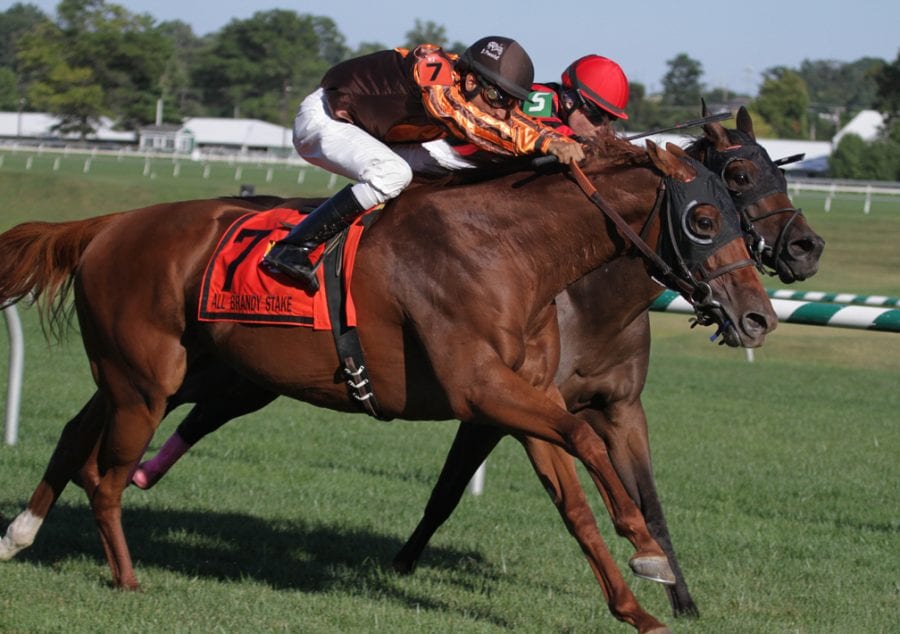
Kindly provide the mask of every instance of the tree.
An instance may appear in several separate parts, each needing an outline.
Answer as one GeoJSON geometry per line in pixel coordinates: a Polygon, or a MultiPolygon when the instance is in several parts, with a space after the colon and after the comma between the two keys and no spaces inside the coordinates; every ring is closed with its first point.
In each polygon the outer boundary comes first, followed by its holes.
{"type": "Polygon", "coordinates": [[[658,100],[649,99],[646,95],[646,87],[640,82],[629,82],[629,99],[626,109],[629,118],[624,124],[628,130],[639,131],[644,131],[669,125],[672,121],[664,115],[658,100]]]}
{"type": "Polygon", "coordinates": [[[12,111],[17,110],[20,106],[20,99],[22,99],[19,93],[18,78],[15,72],[10,68],[0,66],[0,110],[7,111],[12,111]]]}
{"type": "Polygon", "coordinates": [[[69,57],[70,50],[65,34],[53,23],[44,23],[22,36],[18,62],[26,75],[28,100],[36,109],[45,110],[60,117],[61,121],[55,128],[62,133],[76,132],[83,139],[94,130],[99,117],[103,114],[104,94],[96,79],[90,66],[73,64],[69,57]]]}
{"type": "Polygon", "coordinates": [[[0,14],[0,66],[16,70],[16,53],[20,37],[41,23],[50,21],[48,17],[38,8],[32,5],[24,5],[20,3],[16,3],[6,11],[0,14]]]}
{"type": "Polygon", "coordinates": [[[663,87],[663,104],[669,106],[680,106],[695,109],[699,107],[702,90],[700,79],[703,73],[702,64],[698,61],[691,58],[686,53],[680,53],[674,58],[667,61],[669,69],[662,81],[663,87]]]}
{"type": "Polygon", "coordinates": [[[864,165],[867,149],[865,141],[856,134],[846,134],[841,139],[838,145],[829,157],[829,169],[831,176],[837,178],[860,179],[866,178],[864,165]]]}
{"type": "Polygon", "coordinates": [[[108,4],[103,0],[61,0],[57,10],[57,23],[47,23],[39,25],[20,38],[19,57],[31,100],[34,107],[42,107],[63,118],[65,127],[72,126],[83,134],[87,133],[101,114],[116,114],[121,127],[131,130],[154,119],[156,101],[160,94],[160,82],[170,50],[168,40],[155,28],[150,15],[134,15],[119,5],[108,4]]]}
{"type": "Polygon", "coordinates": [[[190,25],[181,21],[168,21],[158,25],[157,30],[168,42],[171,53],[166,62],[160,81],[160,95],[164,102],[163,121],[178,122],[185,116],[195,116],[205,113],[203,104],[199,101],[199,93],[192,87],[191,79],[200,53],[204,45],[204,40],[195,35],[190,25]]]}
{"type": "Polygon", "coordinates": [[[806,138],[808,131],[808,119],[809,99],[805,83],[798,73],[785,67],[774,67],[764,72],[764,81],[757,98],[753,103],[754,109],[760,113],[780,138],[806,138]]]}
{"type": "Polygon", "coordinates": [[[429,21],[424,23],[417,18],[413,28],[405,34],[406,40],[402,47],[412,49],[421,44],[426,43],[435,44],[442,47],[446,51],[461,54],[469,45],[457,41],[451,44],[447,38],[445,26],[429,21]]]}
{"type": "Polygon", "coordinates": [[[889,122],[894,123],[900,116],[900,51],[896,59],[891,64],[885,64],[875,76],[876,94],[873,105],[887,116],[889,122]]]}
{"type": "Polygon", "coordinates": [[[233,20],[211,38],[199,58],[193,79],[205,103],[210,104],[211,113],[220,116],[242,116],[286,123],[296,106],[295,102],[317,87],[323,75],[334,63],[346,58],[349,51],[331,19],[306,15],[283,10],[258,12],[246,20],[233,20]]]}
{"type": "Polygon", "coordinates": [[[848,134],[843,137],[829,159],[829,167],[831,175],[836,178],[894,181],[900,180],[900,138],[892,138],[893,136],[900,137],[900,129],[890,136],[868,143],[855,134],[848,134]]]}

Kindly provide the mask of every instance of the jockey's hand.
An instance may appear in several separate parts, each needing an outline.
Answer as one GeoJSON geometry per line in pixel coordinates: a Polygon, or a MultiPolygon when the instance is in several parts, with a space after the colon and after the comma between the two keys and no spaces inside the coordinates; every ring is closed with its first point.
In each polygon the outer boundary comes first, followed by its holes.
{"type": "Polygon", "coordinates": [[[578,162],[584,159],[585,155],[581,144],[576,142],[559,140],[555,140],[550,143],[547,148],[547,153],[556,157],[561,164],[567,165],[573,162],[578,162]]]}

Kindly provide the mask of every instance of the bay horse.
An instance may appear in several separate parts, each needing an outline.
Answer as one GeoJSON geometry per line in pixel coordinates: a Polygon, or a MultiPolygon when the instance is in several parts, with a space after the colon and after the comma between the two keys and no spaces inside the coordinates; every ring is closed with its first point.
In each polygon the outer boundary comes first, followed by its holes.
{"type": "MultiPolygon", "coordinates": [[[[648,276],[640,259],[619,258],[579,279],[556,298],[561,339],[561,360],[555,379],[570,411],[589,423],[605,440],[616,472],[645,517],[650,532],[667,553],[675,581],[665,586],[675,616],[699,616],[699,611],[679,565],[653,477],[646,415],[640,399],[649,369],[651,337],[649,307],[663,290],[648,276]]],[[[685,150],[720,175],[739,209],[765,270],[787,284],[815,275],[825,243],[789,199],[784,174],[756,140],[750,114],[742,106],[737,113],[737,130],[726,130],[719,122],[704,125],[704,135],[685,150]]],[[[462,422],[419,525],[394,559],[394,568],[401,573],[411,573],[431,536],[452,513],[475,471],[504,434],[501,430],[475,427],[462,422]]],[[[529,440],[525,447],[540,477],[546,481],[552,472],[561,483],[550,492],[564,520],[590,558],[597,560],[590,545],[600,539],[595,522],[585,520],[586,504],[571,457],[539,440],[529,440]]]]}
{"type": "MultiPolygon", "coordinates": [[[[648,307],[662,290],[647,275],[642,260],[634,258],[619,258],[579,280],[556,297],[562,345],[561,363],[555,379],[570,411],[587,420],[607,443],[614,466],[633,500],[640,506],[652,535],[667,553],[673,575],[666,587],[675,616],[699,615],[679,565],[653,479],[646,419],[640,399],[649,366],[650,340],[648,307]]],[[[720,174],[740,211],[752,248],[760,254],[760,265],[787,284],[814,276],[825,243],[790,201],[782,172],[756,140],[750,115],[742,106],[737,112],[737,129],[730,131],[717,122],[704,125],[703,136],[687,147],[686,152],[720,174]]],[[[141,488],[151,488],[190,446],[231,419],[263,407],[277,397],[221,369],[210,369],[196,383],[197,404],[188,414],[157,457],[140,466],[134,477],[141,488]],[[203,395],[203,383],[230,388],[203,395]]],[[[418,527],[395,559],[394,566],[399,573],[411,573],[431,535],[448,518],[475,469],[504,435],[493,429],[463,424],[418,527]]],[[[543,447],[540,441],[522,439],[536,472],[548,489],[567,526],[581,545],[599,579],[602,568],[601,542],[569,457],[555,447],[543,447]]],[[[259,198],[241,201],[256,209],[285,205],[298,206],[305,201],[259,198]]]]}
{"type": "MultiPolygon", "coordinates": [[[[514,174],[465,187],[414,188],[392,202],[362,240],[352,286],[372,382],[385,416],[415,420],[456,419],[559,445],[583,462],[609,504],[616,506],[616,528],[636,546],[632,562],[663,566],[667,559],[614,471],[601,438],[582,420],[565,411],[562,395],[552,382],[560,352],[554,297],[573,282],[626,251],[630,245],[565,173],[531,177],[514,174]]],[[[17,301],[30,292],[45,302],[61,301],[70,285],[97,392],[64,429],[40,485],[0,542],[0,559],[7,559],[31,543],[44,519],[68,481],[76,478],[88,495],[115,585],[129,589],[139,588],[121,522],[121,494],[173,396],[179,393],[191,365],[213,357],[268,390],[341,411],[357,410],[338,378],[331,334],[303,328],[196,322],[198,290],[205,264],[223,232],[245,211],[223,201],[193,201],[162,205],[70,223],[25,223],[0,235],[0,301],[17,301]]],[[[602,177],[606,205],[618,211],[632,232],[649,222],[648,245],[667,245],[669,259],[681,257],[689,242],[716,246],[689,255],[690,271],[710,272],[695,299],[720,326],[729,344],[759,346],[777,321],[764,290],[750,267],[736,212],[724,192],[691,202],[684,190],[693,182],[713,193],[722,187],[703,167],[677,152],[650,145],[645,153],[609,140],[606,148],[591,148],[584,170],[594,182],[602,177]],[[652,213],[659,199],[677,200],[674,219],[657,221],[652,213]]],[[[605,586],[616,616],[646,633],[665,627],[642,609],[620,577],[605,586]]]]}

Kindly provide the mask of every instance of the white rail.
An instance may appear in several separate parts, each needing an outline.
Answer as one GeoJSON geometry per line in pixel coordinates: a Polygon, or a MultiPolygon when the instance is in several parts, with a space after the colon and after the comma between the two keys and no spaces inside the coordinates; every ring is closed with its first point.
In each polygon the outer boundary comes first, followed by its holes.
{"type": "Polygon", "coordinates": [[[7,445],[15,445],[18,438],[18,427],[23,377],[24,359],[24,340],[20,318],[14,305],[3,307],[4,316],[6,321],[10,342],[8,387],[4,437],[7,445]]]}

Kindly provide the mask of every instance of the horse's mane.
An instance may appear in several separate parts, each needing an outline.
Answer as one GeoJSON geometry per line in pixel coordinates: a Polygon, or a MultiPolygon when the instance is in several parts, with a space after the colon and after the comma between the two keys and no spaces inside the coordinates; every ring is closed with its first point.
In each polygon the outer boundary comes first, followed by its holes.
{"type": "MultiPolygon", "coordinates": [[[[593,136],[580,139],[584,148],[587,166],[593,171],[622,166],[641,165],[649,163],[649,156],[645,149],[617,136],[611,129],[602,128],[593,136]]],[[[534,171],[533,156],[502,159],[495,157],[486,157],[473,168],[455,171],[443,176],[430,179],[418,176],[415,182],[438,186],[474,184],[521,172],[534,171]]],[[[546,168],[539,168],[552,172],[561,170],[560,166],[552,164],[546,168]]]]}
{"type": "Polygon", "coordinates": [[[645,148],[636,145],[616,135],[611,129],[601,128],[598,132],[587,140],[588,142],[584,144],[586,156],[592,169],[608,169],[613,167],[646,165],[651,161],[645,148]]]}

